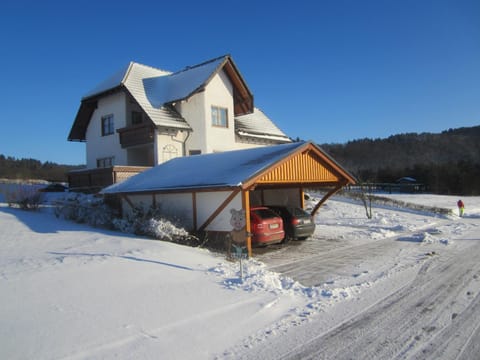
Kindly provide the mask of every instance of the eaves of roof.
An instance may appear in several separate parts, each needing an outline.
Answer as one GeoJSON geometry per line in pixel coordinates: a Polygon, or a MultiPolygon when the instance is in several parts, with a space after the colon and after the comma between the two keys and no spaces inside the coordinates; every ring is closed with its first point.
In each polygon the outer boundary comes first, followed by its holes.
{"type": "MultiPolygon", "coordinates": [[[[103,190],[103,194],[116,194],[166,192],[177,191],[234,188],[247,189],[255,185],[255,181],[265,181],[265,174],[270,174],[278,168],[295,157],[302,157],[310,152],[315,156],[309,160],[313,163],[317,161],[317,166],[324,166],[324,173],[332,174],[328,183],[329,185],[331,179],[337,179],[340,184],[354,183],[355,179],[351,176],[319,148],[311,142],[298,142],[292,143],[218,153],[214,153],[185,157],[178,157],[132,177],[120,183],[112,185],[103,190]]],[[[287,171],[292,178],[292,183],[299,183],[300,179],[295,180],[296,170],[286,166],[287,171]]],[[[299,168],[305,168],[305,163],[299,164],[299,168]]],[[[318,178],[312,182],[324,180],[318,178]]]]}
{"type": "Polygon", "coordinates": [[[270,139],[271,140],[287,142],[291,142],[290,138],[269,118],[258,108],[254,108],[253,113],[235,117],[235,130],[238,135],[246,137],[270,139]]]}

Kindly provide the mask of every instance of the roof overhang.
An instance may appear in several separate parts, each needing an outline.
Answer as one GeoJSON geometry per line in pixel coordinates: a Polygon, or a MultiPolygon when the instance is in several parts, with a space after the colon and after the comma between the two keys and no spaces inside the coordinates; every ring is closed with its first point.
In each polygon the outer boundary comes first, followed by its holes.
{"type": "Polygon", "coordinates": [[[86,131],[90,120],[93,113],[97,107],[97,100],[92,100],[88,101],[86,100],[81,103],[72,127],[68,136],[68,141],[86,141],[86,131]]]}
{"type": "Polygon", "coordinates": [[[241,130],[237,130],[236,132],[238,136],[242,137],[255,139],[268,140],[278,142],[283,142],[287,143],[291,142],[291,139],[286,136],[274,135],[262,133],[259,133],[249,132],[241,130]]]}
{"type": "Polygon", "coordinates": [[[86,131],[91,118],[98,104],[98,100],[103,97],[109,95],[114,94],[123,90],[123,86],[120,85],[108,90],[90,97],[84,97],[81,102],[81,103],[70,132],[68,138],[69,141],[86,141],[86,131]]]}
{"type": "Polygon", "coordinates": [[[317,146],[310,142],[285,144],[220,153],[177,158],[132,177],[124,182],[113,185],[101,192],[115,194],[183,192],[218,191],[237,189],[249,191],[259,188],[307,187],[312,188],[342,187],[348,184],[355,184],[357,180],[317,146]],[[199,169],[203,169],[208,166],[210,171],[203,177],[198,174],[199,169]]]}
{"type": "Polygon", "coordinates": [[[224,64],[223,69],[229,78],[233,86],[234,110],[235,116],[252,113],[254,109],[253,95],[245,82],[233,60],[230,56],[227,56],[224,64]]]}

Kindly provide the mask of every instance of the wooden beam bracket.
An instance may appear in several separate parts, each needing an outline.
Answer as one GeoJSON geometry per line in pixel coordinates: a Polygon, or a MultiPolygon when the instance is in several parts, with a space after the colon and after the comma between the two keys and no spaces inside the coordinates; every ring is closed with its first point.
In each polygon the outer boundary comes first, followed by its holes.
{"type": "Polygon", "coordinates": [[[329,193],[325,194],[323,198],[316,204],[311,213],[312,216],[314,216],[320,207],[332,196],[343,188],[346,184],[345,182],[339,184],[328,192],[329,193]]]}

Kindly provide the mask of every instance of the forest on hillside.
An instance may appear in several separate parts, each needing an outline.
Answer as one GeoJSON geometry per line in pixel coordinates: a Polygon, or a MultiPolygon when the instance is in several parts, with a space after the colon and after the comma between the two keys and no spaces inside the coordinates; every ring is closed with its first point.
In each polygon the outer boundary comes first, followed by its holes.
{"type": "MultiPolygon", "coordinates": [[[[440,194],[480,195],[480,126],[466,128],[450,129],[440,133],[411,133],[394,135],[384,139],[361,139],[348,142],[344,144],[324,144],[320,146],[362,183],[395,183],[399,178],[408,177],[416,179],[418,183],[424,184],[429,192],[440,194]]],[[[61,165],[51,162],[43,162],[33,159],[18,159],[0,154],[0,178],[13,179],[37,179],[58,182],[63,182],[67,180],[66,173],[83,166],[61,165]]]]}
{"type": "Polygon", "coordinates": [[[384,139],[361,139],[342,144],[325,144],[320,146],[337,161],[354,175],[360,182],[395,183],[399,178],[410,177],[425,185],[428,191],[439,194],[480,195],[480,126],[466,128],[450,129],[437,134],[431,133],[411,133],[394,135],[384,139]]]}
{"type": "Polygon", "coordinates": [[[45,180],[55,182],[63,182],[67,181],[66,172],[82,167],[80,166],[62,165],[51,162],[42,162],[38,160],[27,158],[17,159],[13,157],[7,156],[0,154],[0,178],[9,179],[28,179],[45,180]]]}

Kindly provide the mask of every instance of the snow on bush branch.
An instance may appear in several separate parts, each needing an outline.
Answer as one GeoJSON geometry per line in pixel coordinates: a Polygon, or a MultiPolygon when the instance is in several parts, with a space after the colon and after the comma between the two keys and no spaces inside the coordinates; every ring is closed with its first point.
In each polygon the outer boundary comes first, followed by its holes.
{"type": "Polygon", "coordinates": [[[77,193],[70,193],[64,198],[58,201],[56,205],[55,212],[56,216],[97,227],[111,228],[122,232],[145,236],[177,243],[193,246],[199,245],[198,239],[190,234],[183,228],[178,220],[168,218],[162,213],[161,206],[151,207],[146,209],[142,206],[134,208],[131,213],[124,218],[116,217],[110,206],[106,205],[102,197],[77,193]]]}

